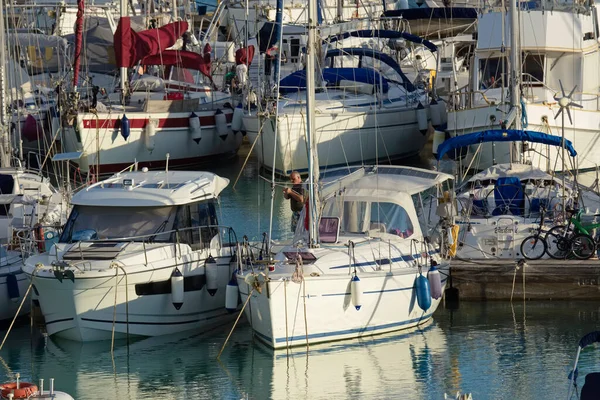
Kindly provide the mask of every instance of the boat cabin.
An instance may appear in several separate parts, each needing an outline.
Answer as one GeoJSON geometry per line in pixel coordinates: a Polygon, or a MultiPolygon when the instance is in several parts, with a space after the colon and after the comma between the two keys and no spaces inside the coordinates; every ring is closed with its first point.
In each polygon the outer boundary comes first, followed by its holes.
{"type": "MultiPolygon", "coordinates": [[[[319,234],[321,243],[343,243],[350,239],[364,236],[387,240],[400,239],[417,239],[422,237],[427,228],[423,218],[424,201],[422,194],[439,189],[451,176],[440,172],[423,170],[415,168],[386,166],[367,169],[360,167],[349,168],[353,173],[340,179],[339,172],[348,173],[348,169],[328,171],[322,179],[324,186],[322,190],[323,207],[320,219],[319,234]]],[[[303,224],[298,224],[295,238],[301,238],[305,231],[303,224]]]]}
{"type": "Polygon", "coordinates": [[[145,169],[140,172],[132,172],[117,174],[78,193],[73,198],[73,209],[58,242],[69,243],[84,241],[121,241],[153,243],[174,243],[187,244],[194,250],[211,247],[215,240],[219,240],[219,220],[217,214],[217,196],[228,185],[228,180],[208,172],[167,172],[163,171],[151,172],[145,169]]]}

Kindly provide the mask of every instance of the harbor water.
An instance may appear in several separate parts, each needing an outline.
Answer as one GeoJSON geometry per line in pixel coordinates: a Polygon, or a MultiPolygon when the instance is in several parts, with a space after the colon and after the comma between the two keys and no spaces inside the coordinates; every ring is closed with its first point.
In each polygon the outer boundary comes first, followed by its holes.
{"type": "MultiPolygon", "coordinates": [[[[4,382],[14,381],[14,373],[20,373],[22,380],[36,383],[41,379],[55,378],[55,388],[69,393],[76,399],[444,399],[444,393],[455,395],[457,391],[472,393],[474,399],[563,399],[567,397],[569,371],[572,366],[580,336],[599,328],[600,306],[595,302],[515,302],[462,302],[453,310],[440,306],[431,322],[417,329],[368,338],[274,352],[253,339],[251,328],[242,318],[218,361],[217,356],[231,329],[231,324],[203,334],[192,332],[177,335],[116,342],[111,353],[111,342],[79,343],[44,336],[26,320],[14,327],[0,353],[0,373],[4,382]]],[[[239,239],[245,234],[252,240],[261,240],[263,232],[268,232],[271,206],[271,186],[268,178],[261,177],[254,159],[242,170],[244,155],[218,168],[203,167],[232,180],[221,199],[222,224],[233,226],[239,239]],[[231,187],[241,169],[241,176],[235,188],[231,187]]],[[[281,193],[281,187],[275,186],[273,212],[273,238],[288,238],[291,212],[281,193]]],[[[583,383],[585,374],[600,369],[600,352],[591,346],[582,352],[578,382],[583,383]]],[[[419,165],[427,164],[428,160],[414,160],[419,165]]]]}

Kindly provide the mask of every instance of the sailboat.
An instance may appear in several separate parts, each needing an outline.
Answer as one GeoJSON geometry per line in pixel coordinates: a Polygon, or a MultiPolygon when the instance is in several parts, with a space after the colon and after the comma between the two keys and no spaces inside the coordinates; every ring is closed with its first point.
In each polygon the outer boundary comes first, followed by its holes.
{"type": "MultiPolygon", "coordinates": [[[[385,53],[371,48],[353,47],[328,49],[324,52],[322,76],[324,82],[315,96],[315,144],[319,153],[319,168],[323,169],[355,164],[381,162],[386,163],[418,154],[426,143],[429,115],[442,110],[437,104],[430,112],[428,88],[415,86],[405,75],[395,60],[385,53]]],[[[302,69],[282,79],[279,83],[280,98],[276,103],[277,111],[276,116],[250,109],[246,110],[243,121],[250,140],[255,141],[260,164],[282,175],[288,175],[294,170],[304,173],[308,171],[304,133],[306,129],[305,100],[308,77],[302,69]]],[[[437,52],[437,45],[405,32],[367,29],[342,33],[341,38],[358,37],[379,39],[404,40],[422,43],[432,52],[437,52]]],[[[333,45],[337,40],[336,36],[325,41],[333,45]]]]}
{"type": "MultiPolygon", "coordinates": [[[[0,320],[6,320],[29,312],[30,302],[23,300],[28,293],[28,282],[21,269],[26,258],[34,254],[45,252],[57,238],[60,228],[66,219],[68,208],[66,196],[53,187],[49,179],[42,176],[40,171],[35,171],[24,168],[19,158],[13,158],[9,137],[9,117],[7,113],[7,78],[5,74],[0,74],[0,320]]],[[[3,7],[0,7],[0,65],[7,66],[6,47],[3,11],[3,7]]]]}
{"type": "MultiPolygon", "coordinates": [[[[427,214],[414,205],[436,200],[425,195],[430,190],[440,196],[444,186],[449,187],[453,177],[444,173],[407,167],[346,167],[320,174],[315,138],[314,93],[315,47],[315,27],[311,24],[308,37],[306,77],[306,127],[309,156],[308,201],[296,230],[293,245],[284,246],[268,264],[255,265],[243,254],[238,258],[241,262],[236,277],[245,312],[256,337],[274,349],[367,336],[417,326],[429,320],[439,304],[444,286],[449,263],[440,256],[440,249],[426,241],[420,218],[427,214]]],[[[308,7],[309,13],[315,20],[315,1],[311,0],[308,7]]]]}
{"type": "Polygon", "coordinates": [[[233,112],[231,105],[224,101],[203,103],[199,97],[186,98],[184,93],[167,93],[164,98],[156,100],[148,93],[144,99],[137,97],[131,98],[128,76],[128,68],[159,64],[165,68],[191,68],[210,77],[210,60],[204,55],[184,50],[168,50],[188,29],[188,23],[184,21],[175,22],[159,28],[136,32],[132,30],[130,18],[126,14],[126,4],[122,5],[122,15],[114,35],[116,60],[121,72],[121,102],[101,108],[95,94],[88,108],[73,115],[69,113],[63,140],[65,152],[85,172],[100,174],[120,171],[137,161],[139,167],[162,168],[166,165],[182,167],[235,155],[242,141],[242,135],[230,129],[233,112]]]}

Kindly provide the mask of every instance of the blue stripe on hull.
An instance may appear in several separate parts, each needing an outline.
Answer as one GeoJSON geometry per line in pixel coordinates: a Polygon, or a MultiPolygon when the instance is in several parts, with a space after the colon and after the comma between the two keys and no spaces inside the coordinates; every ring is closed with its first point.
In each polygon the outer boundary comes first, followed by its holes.
{"type": "MultiPolygon", "coordinates": [[[[397,322],[380,325],[361,328],[356,328],[337,331],[319,333],[309,334],[308,339],[328,338],[328,341],[347,339],[346,335],[357,333],[364,333],[366,332],[374,334],[378,331],[387,330],[391,328],[397,328],[402,329],[400,327],[416,323],[424,322],[432,316],[432,312],[431,314],[424,315],[420,318],[412,319],[407,321],[397,322]]],[[[292,336],[287,338],[287,342],[302,341],[306,341],[306,335],[302,335],[300,336],[292,336]]],[[[273,343],[272,338],[269,337],[259,332],[255,331],[253,332],[260,338],[264,340],[269,344],[273,343]]],[[[285,337],[275,338],[275,343],[285,343],[286,339],[285,337]]]]}

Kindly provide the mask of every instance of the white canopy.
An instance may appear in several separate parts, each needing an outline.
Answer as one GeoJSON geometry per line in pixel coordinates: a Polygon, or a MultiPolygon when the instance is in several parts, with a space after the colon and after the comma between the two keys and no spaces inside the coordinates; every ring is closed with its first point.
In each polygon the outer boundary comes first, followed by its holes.
{"type": "Polygon", "coordinates": [[[559,183],[563,181],[537,168],[530,165],[513,163],[512,165],[507,163],[508,164],[498,164],[486,169],[483,171],[472,176],[468,181],[469,182],[493,180],[503,177],[516,177],[522,180],[553,180],[559,183]]]}

